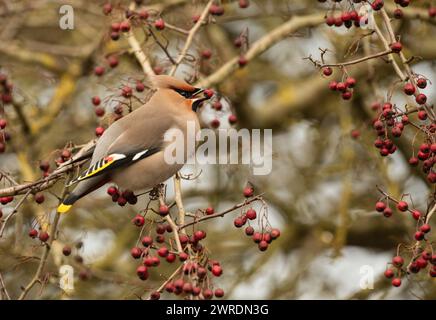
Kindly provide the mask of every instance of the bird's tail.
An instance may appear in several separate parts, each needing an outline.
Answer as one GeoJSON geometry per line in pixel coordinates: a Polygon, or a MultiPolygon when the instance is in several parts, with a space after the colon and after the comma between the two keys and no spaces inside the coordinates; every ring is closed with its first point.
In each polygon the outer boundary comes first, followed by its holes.
{"type": "Polygon", "coordinates": [[[57,211],[59,213],[65,213],[69,211],[74,203],[81,197],[73,193],[72,193],[65,199],[64,199],[62,203],[58,206],[57,211]]]}

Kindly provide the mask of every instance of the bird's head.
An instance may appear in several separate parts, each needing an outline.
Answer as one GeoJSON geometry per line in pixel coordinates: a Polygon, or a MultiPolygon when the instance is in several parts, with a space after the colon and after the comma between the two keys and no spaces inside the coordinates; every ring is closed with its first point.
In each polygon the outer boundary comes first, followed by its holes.
{"type": "Polygon", "coordinates": [[[193,111],[197,111],[197,109],[201,106],[203,102],[211,98],[211,95],[209,91],[202,88],[198,88],[193,86],[189,84],[184,81],[178,79],[167,75],[158,75],[154,76],[152,80],[157,89],[165,89],[170,90],[176,93],[181,97],[185,99],[193,111]]]}

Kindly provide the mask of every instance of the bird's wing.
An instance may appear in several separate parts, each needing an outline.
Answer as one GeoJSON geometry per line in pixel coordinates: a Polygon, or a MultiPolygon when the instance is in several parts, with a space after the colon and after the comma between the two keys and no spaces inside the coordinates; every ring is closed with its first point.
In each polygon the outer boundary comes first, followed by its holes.
{"type": "Polygon", "coordinates": [[[146,149],[136,149],[128,151],[112,153],[102,158],[95,162],[78,177],[71,181],[70,185],[74,184],[81,181],[107,173],[121,166],[131,164],[152,155],[161,149],[158,147],[151,147],[146,149]]]}

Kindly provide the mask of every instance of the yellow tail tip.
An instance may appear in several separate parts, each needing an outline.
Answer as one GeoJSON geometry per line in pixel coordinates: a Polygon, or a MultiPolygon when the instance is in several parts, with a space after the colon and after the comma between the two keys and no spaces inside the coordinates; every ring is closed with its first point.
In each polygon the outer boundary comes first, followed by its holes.
{"type": "Polygon", "coordinates": [[[68,205],[62,204],[58,206],[57,211],[59,213],[65,213],[70,210],[70,209],[72,206],[73,205],[68,205]]]}

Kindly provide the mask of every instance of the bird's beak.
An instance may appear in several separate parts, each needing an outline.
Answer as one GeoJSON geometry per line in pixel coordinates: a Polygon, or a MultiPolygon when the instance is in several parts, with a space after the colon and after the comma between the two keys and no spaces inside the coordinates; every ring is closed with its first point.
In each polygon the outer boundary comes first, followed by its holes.
{"type": "Polygon", "coordinates": [[[192,109],[193,111],[197,111],[198,108],[201,107],[202,103],[207,100],[211,98],[211,96],[210,96],[205,93],[205,89],[201,88],[196,88],[195,92],[194,93],[191,98],[193,101],[192,105],[192,109]]]}

